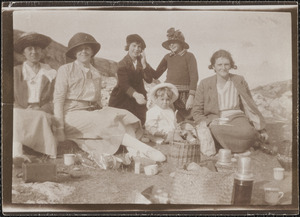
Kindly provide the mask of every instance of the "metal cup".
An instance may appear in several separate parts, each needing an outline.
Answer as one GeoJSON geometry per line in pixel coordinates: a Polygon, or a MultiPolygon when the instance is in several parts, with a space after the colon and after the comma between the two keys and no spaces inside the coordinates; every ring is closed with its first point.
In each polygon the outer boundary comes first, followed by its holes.
{"type": "Polygon", "coordinates": [[[236,175],[241,179],[248,179],[253,177],[251,166],[251,158],[247,157],[239,157],[238,162],[238,166],[237,173],[236,175]]]}
{"type": "Polygon", "coordinates": [[[218,158],[218,162],[223,163],[231,163],[231,150],[229,149],[220,149],[219,151],[218,158]]]}

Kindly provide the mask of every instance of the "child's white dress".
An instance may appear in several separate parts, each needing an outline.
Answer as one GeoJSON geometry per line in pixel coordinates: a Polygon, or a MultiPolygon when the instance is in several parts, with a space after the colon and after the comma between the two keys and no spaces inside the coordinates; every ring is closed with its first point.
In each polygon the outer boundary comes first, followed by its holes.
{"type": "Polygon", "coordinates": [[[156,105],[155,104],[152,108],[147,111],[146,116],[145,128],[149,134],[153,136],[156,132],[165,132],[166,134],[174,130],[176,126],[176,118],[175,113],[171,108],[163,109],[156,105]]]}

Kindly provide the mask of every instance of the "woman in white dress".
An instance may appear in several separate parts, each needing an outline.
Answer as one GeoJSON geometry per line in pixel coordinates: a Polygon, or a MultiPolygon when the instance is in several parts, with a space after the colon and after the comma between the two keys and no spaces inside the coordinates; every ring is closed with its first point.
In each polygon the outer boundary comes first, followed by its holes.
{"type": "Polygon", "coordinates": [[[77,33],[69,41],[66,56],[74,60],[73,62],[64,65],[59,68],[55,86],[54,97],[54,113],[59,125],[57,132],[57,137],[60,142],[66,139],[74,140],[80,147],[91,155],[112,154],[116,153],[121,144],[127,147],[128,151],[133,155],[139,151],[141,154],[156,161],[164,161],[166,158],[161,152],[137,140],[142,136],[142,130],[140,120],[131,113],[126,110],[109,107],[102,108],[101,101],[101,75],[91,64],[91,60],[100,49],[101,45],[97,42],[93,36],[85,33],[77,33]]]}

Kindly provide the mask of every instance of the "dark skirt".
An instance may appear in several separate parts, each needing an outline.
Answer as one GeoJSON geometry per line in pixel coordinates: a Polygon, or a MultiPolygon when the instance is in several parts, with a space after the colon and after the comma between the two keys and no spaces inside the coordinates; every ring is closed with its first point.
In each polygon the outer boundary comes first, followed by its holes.
{"type": "Polygon", "coordinates": [[[210,127],[212,134],[215,139],[223,148],[230,149],[232,152],[237,153],[243,152],[247,151],[250,147],[254,145],[257,140],[259,136],[259,134],[257,130],[251,125],[248,118],[244,115],[241,115],[237,116],[232,116],[228,118],[230,119],[227,125],[211,125],[210,127]]]}

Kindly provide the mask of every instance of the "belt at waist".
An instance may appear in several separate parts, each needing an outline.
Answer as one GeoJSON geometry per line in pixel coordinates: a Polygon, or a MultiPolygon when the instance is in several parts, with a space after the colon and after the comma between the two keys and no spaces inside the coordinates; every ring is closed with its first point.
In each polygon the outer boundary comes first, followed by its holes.
{"type": "Polygon", "coordinates": [[[74,106],[79,108],[82,107],[86,107],[87,110],[92,110],[101,109],[100,105],[95,101],[90,101],[80,100],[76,100],[66,99],[66,101],[65,102],[70,105],[74,105],[72,107],[74,106]]]}

